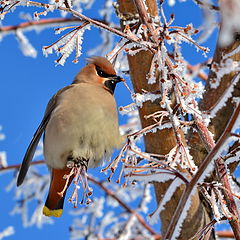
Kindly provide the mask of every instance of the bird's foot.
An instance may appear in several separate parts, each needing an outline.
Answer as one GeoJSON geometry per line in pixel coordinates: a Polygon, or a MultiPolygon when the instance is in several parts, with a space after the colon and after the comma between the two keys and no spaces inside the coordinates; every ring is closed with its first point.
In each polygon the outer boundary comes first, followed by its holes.
{"type": "Polygon", "coordinates": [[[89,198],[92,194],[92,188],[89,186],[88,181],[88,176],[87,172],[88,160],[81,158],[78,159],[68,158],[67,165],[68,168],[71,168],[71,172],[74,176],[74,180],[73,182],[75,186],[72,194],[69,200],[69,201],[73,203],[75,208],[77,207],[78,201],[78,189],[81,187],[78,185],[81,185],[83,190],[82,199],[80,202],[82,205],[85,201],[87,205],[88,204],[91,203],[91,199],[89,198]]]}
{"type": "Polygon", "coordinates": [[[85,171],[87,171],[88,165],[89,160],[87,159],[81,158],[77,158],[69,157],[67,161],[67,167],[70,168],[76,167],[77,168],[85,168],[85,171]]]}

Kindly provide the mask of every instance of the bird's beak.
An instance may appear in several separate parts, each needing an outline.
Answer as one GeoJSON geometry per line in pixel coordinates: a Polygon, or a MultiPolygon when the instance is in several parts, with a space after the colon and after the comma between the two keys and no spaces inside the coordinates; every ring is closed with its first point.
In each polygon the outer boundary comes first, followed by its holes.
{"type": "Polygon", "coordinates": [[[111,78],[115,81],[116,81],[116,83],[122,82],[125,81],[122,77],[118,76],[115,76],[111,78]]]}

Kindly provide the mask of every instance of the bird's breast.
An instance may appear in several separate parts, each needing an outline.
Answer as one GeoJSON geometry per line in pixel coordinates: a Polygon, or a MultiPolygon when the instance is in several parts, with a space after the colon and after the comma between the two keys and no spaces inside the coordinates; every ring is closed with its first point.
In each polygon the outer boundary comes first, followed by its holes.
{"type": "Polygon", "coordinates": [[[44,153],[47,164],[51,167],[56,168],[63,168],[65,165],[68,157],[89,159],[89,167],[98,166],[104,157],[111,154],[113,148],[117,148],[120,147],[122,140],[119,133],[116,106],[114,99],[110,94],[101,89],[95,89],[83,87],[83,89],[73,88],[66,91],[61,97],[56,107],[52,113],[50,120],[46,128],[44,143],[44,153]]]}

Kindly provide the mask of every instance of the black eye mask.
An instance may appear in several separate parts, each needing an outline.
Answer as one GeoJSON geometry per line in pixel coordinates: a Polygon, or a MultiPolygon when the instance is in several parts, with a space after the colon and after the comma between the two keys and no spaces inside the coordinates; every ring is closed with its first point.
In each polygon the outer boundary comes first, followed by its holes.
{"type": "Polygon", "coordinates": [[[104,82],[105,87],[107,87],[109,91],[113,94],[114,94],[115,89],[117,82],[113,80],[108,80],[104,82]]]}
{"type": "Polygon", "coordinates": [[[109,74],[108,74],[101,69],[100,67],[96,66],[96,69],[97,73],[100,77],[107,78],[116,76],[117,75],[109,74]]]}
{"type": "Polygon", "coordinates": [[[96,70],[98,75],[103,78],[107,78],[108,80],[105,81],[104,84],[107,89],[113,94],[114,94],[114,89],[115,91],[116,84],[122,81],[122,78],[116,75],[112,74],[108,74],[101,69],[100,67],[96,66],[96,70]]]}

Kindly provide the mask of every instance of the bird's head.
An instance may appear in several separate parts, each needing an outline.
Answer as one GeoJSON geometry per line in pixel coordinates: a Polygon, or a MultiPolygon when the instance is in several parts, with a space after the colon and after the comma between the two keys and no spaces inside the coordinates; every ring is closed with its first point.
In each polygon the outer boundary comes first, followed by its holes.
{"type": "Polygon", "coordinates": [[[117,76],[112,64],[105,58],[101,57],[93,57],[88,59],[87,58],[88,63],[77,75],[75,78],[74,83],[85,82],[96,84],[100,85],[113,94],[117,83],[123,81],[123,78],[117,76]]]}

